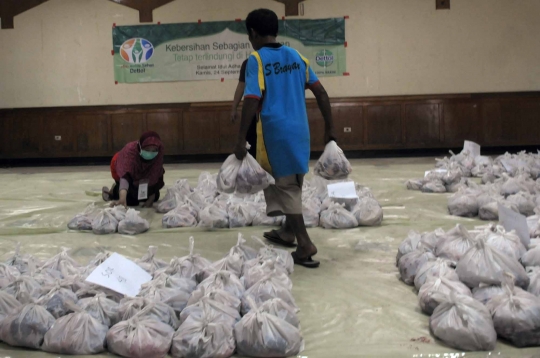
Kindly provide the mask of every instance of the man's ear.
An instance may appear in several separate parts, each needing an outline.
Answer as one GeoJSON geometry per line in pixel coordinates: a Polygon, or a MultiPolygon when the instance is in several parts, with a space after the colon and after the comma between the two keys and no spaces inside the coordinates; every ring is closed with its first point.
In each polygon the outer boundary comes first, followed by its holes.
{"type": "Polygon", "coordinates": [[[257,34],[253,28],[250,28],[250,34],[251,38],[255,38],[257,35],[257,34]]]}

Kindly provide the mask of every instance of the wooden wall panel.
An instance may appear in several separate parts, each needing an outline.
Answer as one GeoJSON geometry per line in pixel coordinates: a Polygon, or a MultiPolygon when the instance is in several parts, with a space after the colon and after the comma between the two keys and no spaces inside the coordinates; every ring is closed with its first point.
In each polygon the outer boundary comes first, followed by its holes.
{"type": "Polygon", "coordinates": [[[183,149],[183,125],[180,119],[183,113],[173,112],[152,112],[146,114],[146,130],[156,131],[160,136],[163,142],[168,155],[177,155],[181,153],[183,149]]]}
{"type": "Polygon", "coordinates": [[[348,105],[346,106],[338,106],[332,108],[336,139],[342,149],[347,150],[357,150],[362,149],[364,140],[363,117],[363,110],[362,106],[354,105],[348,105]],[[345,128],[350,129],[350,133],[345,131],[345,128]]]}
{"type": "Polygon", "coordinates": [[[391,105],[370,105],[366,107],[366,136],[367,140],[366,144],[372,146],[384,146],[399,147],[402,143],[402,132],[401,107],[398,103],[391,105]]]}
{"type": "Polygon", "coordinates": [[[69,115],[61,114],[59,115],[45,115],[42,120],[48,124],[44,128],[44,136],[42,137],[41,150],[44,156],[51,157],[63,157],[71,155],[76,152],[76,137],[77,127],[74,117],[69,115]],[[56,140],[56,136],[60,137],[60,140],[56,140]]]}
{"type": "Polygon", "coordinates": [[[525,145],[533,145],[538,143],[539,134],[538,129],[540,122],[540,102],[536,100],[527,100],[520,100],[517,106],[519,109],[519,119],[516,125],[518,132],[519,141],[525,145]]]}
{"type": "Polygon", "coordinates": [[[10,112],[6,111],[0,111],[0,158],[10,152],[10,148],[9,150],[11,138],[10,134],[10,112]]]}
{"type": "Polygon", "coordinates": [[[317,106],[308,106],[307,111],[310,130],[311,148],[312,151],[323,151],[325,146],[324,141],[324,133],[325,129],[324,120],[320,111],[317,106]]]}
{"type": "Polygon", "coordinates": [[[76,142],[77,152],[80,157],[100,156],[113,155],[114,153],[111,146],[109,144],[110,135],[109,130],[109,123],[108,116],[103,114],[98,114],[94,115],[88,114],[84,114],[76,116],[76,122],[77,129],[76,142]]]}
{"type": "Polygon", "coordinates": [[[129,142],[138,140],[144,131],[144,127],[143,122],[144,118],[143,114],[130,113],[126,114],[115,114],[111,116],[111,121],[113,150],[116,152],[120,150],[129,142]]]}
{"type": "Polygon", "coordinates": [[[404,130],[405,128],[405,143],[414,147],[430,145],[435,145],[440,143],[440,123],[439,108],[438,104],[407,104],[404,109],[405,115],[404,130]]]}
{"type": "Polygon", "coordinates": [[[191,154],[204,154],[219,153],[220,148],[219,143],[219,122],[215,111],[190,111],[184,113],[184,129],[184,152],[191,154]]]}
{"type": "Polygon", "coordinates": [[[13,136],[10,142],[10,149],[12,153],[19,157],[25,158],[28,157],[43,157],[43,153],[41,151],[41,145],[44,141],[46,136],[45,127],[42,122],[42,116],[35,114],[32,110],[28,113],[13,113],[10,123],[10,132],[13,136]]]}
{"type": "Polygon", "coordinates": [[[228,154],[233,152],[237,141],[240,128],[241,116],[241,111],[237,111],[235,123],[232,123],[230,113],[230,111],[226,110],[221,111],[217,112],[217,116],[219,124],[219,153],[228,154]]]}
{"type": "Polygon", "coordinates": [[[450,146],[463,144],[463,140],[471,140],[479,143],[478,126],[478,115],[479,117],[478,104],[475,102],[459,102],[457,103],[445,103],[443,106],[443,136],[442,141],[450,146]]]}
{"type": "Polygon", "coordinates": [[[503,145],[505,140],[505,135],[503,135],[503,127],[500,101],[489,100],[481,103],[480,117],[481,117],[480,123],[481,127],[479,136],[480,138],[480,143],[485,146],[488,145],[503,145]]]}

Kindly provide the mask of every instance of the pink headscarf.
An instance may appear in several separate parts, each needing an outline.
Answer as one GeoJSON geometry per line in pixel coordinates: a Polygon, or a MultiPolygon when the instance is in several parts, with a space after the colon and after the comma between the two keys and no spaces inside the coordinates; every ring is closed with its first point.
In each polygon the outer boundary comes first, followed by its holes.
{"type": "Polygon", "coordinates": [[[159,135],[155,132],[149,131],[142,135],[138,141],[128,143],[119,153],[116,169],[118,175],[121,179],[128,174],[131,178],[134,185],[138,186],[141,180],[147,179],[150,187],[156,185],[160,180],[164,173],[163,165],[164,151],[164,147],[159,135]],[[152,160],[144,160],[140,155],[140,150],[150,146],[158,146],[158,155],[152,160]]]}

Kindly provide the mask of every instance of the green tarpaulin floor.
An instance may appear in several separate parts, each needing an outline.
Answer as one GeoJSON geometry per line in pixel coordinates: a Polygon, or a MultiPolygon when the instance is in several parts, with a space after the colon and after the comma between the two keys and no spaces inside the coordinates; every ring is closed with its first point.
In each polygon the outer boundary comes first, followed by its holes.
{"type": "MultiPolygon", "coordinates": [[[[414,289],[399,281],[395,260],[398,245],[411,229],[426,231],[441,227],[446,230],[461,222],[469,228],[486,223],[476,220],[451,217],[446,210],[446,194],[426,194],[406,190],[404,184],[407,179],[419,177],[435,163],[434,158],[352,160],[354,171],[351,179],[370,187],[383,207],[385,218],[381,227],[340,230],[308,229],[319,250],[320,269],[312,270],[297,267],[292,275],[294,296],[301,311],[300,316],[306,349],[300,356],[312,358],[353,357],[540,357],[540,348],[517,349],[500,341],[493,353],[462,353],[446,347],[429,336],[428,317],[420,312],[414,289]],[[414,341],[422,336],[430,339],[429,343],[414,341]]],[[[195,236],[196,251],[213,261],[221,258],[236,241],[238,230],[166,229],[161,228],[161,215],[149,210],[142,213],[152,223],[149,233],[134,237],[118,235],[96,236],[91,233],[67,232],[66,223],[90,202],[102,203],[98,194],[101,187],[113,183],[107,166],[96,167],[28,168],[0,170],[0,254],[6,254],[14,249],[17,242],[21,242],[23,251],[43,258],[50,257],[64,247],[73,248],[72,255],[83,264],[101,250],[114,251],[130,257],[141,257],[151,244],[159,247],[158,257],[166,260],[188,254],[188,237],[195,236]]],[[[217,172],[221,164],[166,165],[166,183],[171,185],[176,179],[187,178],[194,186],[201,171],[217,172]]],[[[0,345],[0,357],[39,357],[48,355],[41,352],[31,352],[0,345]]],[[[265,228],[250,227],[239,230],[247,237],[254,235],[261,236],[265,228]]]]}

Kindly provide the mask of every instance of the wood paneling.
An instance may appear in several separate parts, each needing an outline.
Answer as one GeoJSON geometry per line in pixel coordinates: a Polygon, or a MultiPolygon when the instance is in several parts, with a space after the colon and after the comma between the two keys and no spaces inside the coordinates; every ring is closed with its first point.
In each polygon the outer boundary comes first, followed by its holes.
{"type": "Polygon", "coordinates": [[[479,141],[478,130],[478,104],[475,102],[460,102],[456,103],[445,103],[443,107],[443,142],[449,145],[455,145],[462,144],[464,140],[479,141]]]}
{"type": "Polygon", "coordinates": [[[126,6],[139,11],[140,22],[153,22],[153,10],[173,1],[175,0],[109,0],[118,4],[126,6]]]}
{"type": "MultiPolygon", "coordinates": [[[[198,154],[226,154],[232,151],[237,138],[240,119],[234,125],[230,121],[230,103],[165,104],[89,107],[16,109],[0,110],[0,159],[68,157],[107,157],[112,155],[127,143],[138,139],[145,130],[154,130],[161,135],[165,145],[167,155],[198,154]],[[61,141],[55,141],[55,135],[63,136],[61,141]]],[[[460,147],[465,139],[476,141],[484,147],[497,146],[521,146],[540,145],[540,93],[499,93],[495,94],[474,94],[364,98],[344,98],[332,99],[332,110],[337,138],[340,146],[346,150],[364,150],[460,147]],[[350,133],[343,132],[345,127],[352,128],[350,133]]],[[[323,151],[324,121],[315,101],[311,99],[306,102],[311,135],[312,151],[323,151]]]]}
{"type": "Polygon", "coordinates": [[[116,114],[111,116],[111,121],[113,150],[116,152],[120,150],[129,142],[138,140],[144,131],[143,121],[144,117],[142,114],[135,114],[132,113],[128,114],[116,114]]]}
{"type": "Polygon", "coordinates": [[[380,146],[400,146],[402,142],[401,106],[397,104],[391,105],[374,105],[366,107],[366,131],[367,145],[380,146]]]}
{"type": "Polygon", "coordinates": [[[404,109],[405,117],[404,125],[405,133],[405,143],[414,147],[439,144],[440,140],[440,129],[439,106],[436,104],[407,104],[404,109]]]}
{"type": "Polygon", "coordinates": [[[0,7],[1,29],[14,29],[14,17],[49,0],[0,0],[0,7]]]}
{"type": "Polygon", "coordinates": [[[153,113],[147,113],[146,118],[146,130],[151,130],[157,132],[160,136],[165,146],[168,155],[176,155],[181,153],[183,149],[183,134],[182,113],[174,112],[155,112],[153,113]]]}
{"type": "Polygon", "coordinates": [[[219,133],[219,122],[215,111],[192,111],[184,113],[184,152],[191,154],[204,154],[219,153],[220,148],[219,133]]]}

